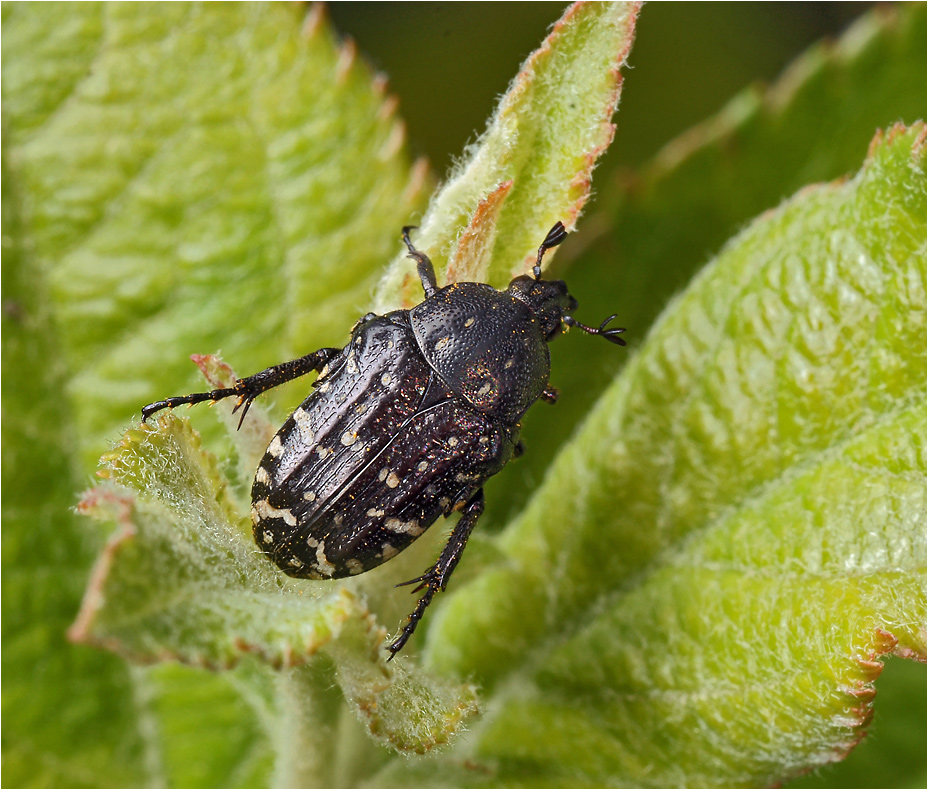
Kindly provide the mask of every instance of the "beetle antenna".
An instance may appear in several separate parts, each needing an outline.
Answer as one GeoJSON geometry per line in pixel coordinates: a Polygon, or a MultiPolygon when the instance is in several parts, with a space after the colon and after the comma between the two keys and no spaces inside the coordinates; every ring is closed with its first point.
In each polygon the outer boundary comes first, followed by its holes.
{"type": "Polygon", "coordinates": [[[618,345],[625,346],[627,342],[618,335],[626,331],[625,328],[615,328],[607,329],[607,325],[618,316],[613,315],[605,319],[598,328],[593,328],[582,324],[569,315],[564,315],[562,319],[565,324],[571,327],[575,327],[591,335],[596,335],[604,337],[608,341],[618,345]]]}
{"type": "Polygon", "coordinates": [[[533,268],[533,275],[536,280],[540,279],[541,275],[541,265],[544,254],[547,250],[557,246],[565,240],[568,234],[562,222],[558,221],[548,233],[538,250],[536,262],[533,268]]]}

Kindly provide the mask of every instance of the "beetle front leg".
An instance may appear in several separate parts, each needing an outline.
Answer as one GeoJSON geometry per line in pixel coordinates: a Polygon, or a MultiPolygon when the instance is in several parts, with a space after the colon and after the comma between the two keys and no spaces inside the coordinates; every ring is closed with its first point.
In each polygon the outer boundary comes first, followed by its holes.
{"type": "Polygon", "coordinates": [[[165,408],[171,409],[184,404],[191,405],[207,401],[215,402],[231,396],[238,396],[239,400],[233,412],[244,406],[239,425],[240,427],[252,400],[262,393],[277,386],[313,371],[320,370],[342,350],[338,348],[324,348],[300,358],[271,367],[249,377],[239,380],[231,387],[169,398],[146,405],[142,410],[143,423],[153,414],[165,408]]]}
{"type": "Polygon", "coordinates": [[[449,538],[439,558],[433,567],[422,576],[395,586],[418,585],[414,591],[425,590],[398,637],[387,648],[391,653],[390,660],[401,650],[413,633],[436,592],[443,590],[460,559],[469,536],[483,511],[485,503],[482,487],[468,501],[463,510],[462,515],[449,538]]]}
{"type": "Polygon", "coordinates": [[[433,296],[439,290],[433,265],[428,256],[421,252],[416,250],[410,239],[409,234],[416,226],[405,226],[402,230],[402,237],[408,249],[409,253],[408,257],[417,262],[417,270],[426,298],[433,296]]]}

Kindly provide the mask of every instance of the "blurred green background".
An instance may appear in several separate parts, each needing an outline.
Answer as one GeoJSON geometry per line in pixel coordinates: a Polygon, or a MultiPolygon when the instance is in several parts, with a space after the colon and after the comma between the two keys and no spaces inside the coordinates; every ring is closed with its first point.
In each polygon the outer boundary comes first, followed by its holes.
{"type": "MultiPolygon", "coordinates": [[[[595,175],[592,211],[596,211],[595,190],[609,171],[643,165],[669,141],[722,108],[738,92],[751,84],[773,82],[794,59],[816,41],[836,38],[877,3],[688,3],[662,2],[643,7],[616,120],[616,137],[595,175]]],[[[434,3],[360,2],[330,4],[329,14],[338,32],[355,38],[359,53],[389,77],[389,90],[400,98],[400,113],[407,123],[411,152],[427,156],[441,178],[468,143],[474,141],[517,69],[563,12],[564,4],[556,2],[489,3],[434,3]]],[[[879,681],[874,720],[866,739],[846,760],[787,783],[785,787],[926,787],[926,674],[924,665],[890,657],[879,681]]]]}
{"type": "MultiPolygon", "coordinates": [[[[837,37],[852,21],[868,11],[873,3],[690,3],[664,2],[644,6],[625,77],[615,140],[601,166],[641,165],[674,137],[720,109],[738,91],[756,81],[772,81],[796,57],[817,40],[837,37]]],[[[330,16],[338,32],[353,37],[366,60],[389,77],[390,90],[401,98],[400,112],[407,122],[412,152],[427,155],[440,176],[485,126],[487,117],[519,67],[563,12],[565,4],[557,2],[471,3],[336,2],[329,5],[330,16]]]]}

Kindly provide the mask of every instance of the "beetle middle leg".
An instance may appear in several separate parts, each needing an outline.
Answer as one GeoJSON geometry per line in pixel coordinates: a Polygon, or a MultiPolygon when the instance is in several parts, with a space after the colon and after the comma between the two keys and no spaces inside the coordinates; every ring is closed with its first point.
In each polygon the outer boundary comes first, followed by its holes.
{"type": "Polygon", "coordinates": [[[232,413],[244,406],[239,424],[240,428],[251,402],[261,393],[313,371],[320,370],[342,350],[338,348],[322,348],[303,357],[273,366],[246,378],[238,380],[232,387],[181,396],[172,397],[146,405],[142,410],[143,423],[153,414],[165,408],[171,408],[185,404],[191,405],[207,401],[213,402],[236,395],[239,400],[232,413]]]}
{"type": "Polygon", "coordinates": [[[424,589],[425,591],[407,620],[400,635],[387,647],[391,653],[390,660],[401,650],[413,633],[436,592],[443,590],[460,559],[469,536],[484,509],[485,503],[482,487],[468,501],[464,508],[460,519],[455,527],[435,565],[421,576],[398,585],[402,586],[417,584],[414,592],[424,589]]]}

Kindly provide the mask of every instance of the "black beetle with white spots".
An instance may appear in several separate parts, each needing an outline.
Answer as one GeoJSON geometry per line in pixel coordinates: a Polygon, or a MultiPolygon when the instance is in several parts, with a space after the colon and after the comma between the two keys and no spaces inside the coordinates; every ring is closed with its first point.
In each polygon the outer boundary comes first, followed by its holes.
{"type": "Polygon", "coordinates": [[[547,344],[569,326],[624,346],[620,328],[607,328],[614,315],[595,328],[582,325],[569,314],[578,306],[563,281],[542,280],[540,267],[545,252],[563,241],[568,233],[559,221],[541,243],[532,276],[520,275],[502,292],[482,283],[462,282],[438,289],[431,260],[413,247],[406,227],[402,236],[416,265],[426,298],[412,309],[364,316],[353,328],[350,342],[343,348],[325,348],[237,381],[232,387],[161,400],[143,407],[143,420],[162,409],[237,396],[242,421],[252,400],[262,392],[313,371],[320,371],[310,394],[281,427],[258,466],[252,489],[252,517],[255,540],[268,557],[290,576],[320,580],[341,578],[369,571],[401,552],[441,516],[462,513],[436,563],[422,575],[407,582],[423,593],[398,636],[387,646],[392,657],[406,644],[436,592],[444,589],[484,508],[483,484],[522,451],[519,420],[538,398],[554,404],[558,392],[549,386],[550,361],[547,344]]]}

